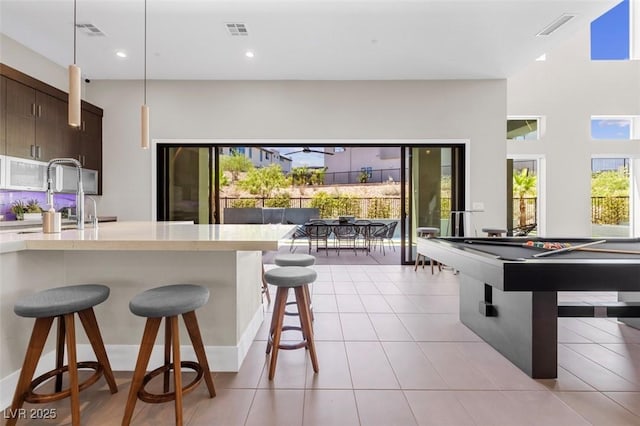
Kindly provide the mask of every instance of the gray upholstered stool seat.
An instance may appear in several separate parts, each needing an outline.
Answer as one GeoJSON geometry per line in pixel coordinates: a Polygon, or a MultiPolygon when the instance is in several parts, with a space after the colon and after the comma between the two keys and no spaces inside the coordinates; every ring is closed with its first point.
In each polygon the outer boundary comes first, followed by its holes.
{"type": "Polygon", "coordinates": [[[138,399],[148,403],[159,403],[174,401],[175,425],[183,425],[183,397],[195,389],[204,377],[210,398],[215,397],[215,389],[195,311],[207,303],[209,296],[209,290],[202,286],[190,284],[178,284],[153,288],[138,294],[131,299],[129,306],[132,313],[139,316],[147,317],[144,331],[121,425],[129,425],[138,399]],[[160,326],[163,318],[165,322],[164,364],[147,373],[146,371],[160,326]],[[188,332],[197,361],[182,361],[181,356],[178,319],[181,314],[188,332]],[[144,389],[151,380],[160,375],[163,375],[163,393],[153,393],[144,389]],[[182,378],[183,369],[193,370],[195,375],[190,383],[183,385],[182,378]],[[173,370],[173,391],[170,391],[170,371],[173,370]]]}
{"type": "Polygon", "coordinates": [[[489,237],[498,237],[503,235],[507,233],[507,230],[503,228],[489,227],[484,227],[486,228],[482,228],[482,231],[488,234],[489,237]]]}
{"type": "Polygon", "coordinates": [[[304,348],[308,349],[314,371],[318,373],[318,364],[313,337],[311,301],[308,284],[314,282],[318,274],[312,269],[301,266],[286,266],[268,270],[264,275],[266,282],[278,287],[275,300],[266,352],[271,354],[268,379],[272,380],[275,374],[278,352],[281,348],[286,350],[304,348]],[[289,289],[293,289],[295,294],[295,303],[297,307],[297,315],[300,321],[300,327],[289,325],[284,325],[284,315],[287,315],[286,309],[289,289]],[[302,333],[302,341],[291,344],[281,344],[282,331],[297,330],[302,333]]]}
{"type": "Polygon", "coordinates": [[[108,299],[110,291],[107,286],[95,284],[84,284],[47,289],[22,298],[15,303],[13,312],[22,317],[36,318],[10,410],[5,411],[8,426],[14,426],[19,418],[25,418],[23,406],[24,402],[33,403],[48,403],[70,397],[71,424],[80,425],[80,392],[95,383],[103,374],[112,394],[117,392],[117,387],[93,308],[108,299]],[[57,330],[55,368],[34,378],[40,358],[53,324],[57,318],[57,330]],[[75,316],[78,316],[93,350],[96,361],[78,361],[77,357],[75,316]],[[44,382],[54,381],[53,393],[42,393],[44,382]],[[79,377],[79,370],[93,370],[92,374],[79,377]],[[64,374],[69,375],[66,388],[62,389],[64,374]]]}
{"type": "Polygon", "coordinates": [[[265,272],[265,280],[270,284],[279,287],[298,287],[306,285],[315,281],[317,277],[316,271],[302,266],[289,266],[283,267],[275,268],[265,272]]]}
{"type": "Polygon", "coordinates": [[[132,313],[139,316],[151,318],[166,317],[174,316],[193,311],[207,303],[209,296],[209,290],[202,286],[187,284],[178,284],[159,287],[147,290],[137,295],[130,301],[129,306],[132,313]]]}
{"type": "Polygon", "coordinates": [[[274,259],[274,263],[278,266],[284,267],[285,266],[300,266],[305,267],[314,265],[316,260],[314,256],[306,254],[279,254],[274,259]]]}
{"type": "Polygon", "coordinates": [[[90,284],[53,288],[38,292],[27,296],[17,301],[14,307],[14,312],[21,317],[39,318],[54,317],[84,310],[97,305],[105,301],[109,297],[110,289],[104,285],[90,284]]]}
{"type": "Polygon", "coordinates": [[[435,227],[417,227],[416,230],[418,236],[423,236],[430,235],[435,236],[439,232],[439,228],[435,227]]]}

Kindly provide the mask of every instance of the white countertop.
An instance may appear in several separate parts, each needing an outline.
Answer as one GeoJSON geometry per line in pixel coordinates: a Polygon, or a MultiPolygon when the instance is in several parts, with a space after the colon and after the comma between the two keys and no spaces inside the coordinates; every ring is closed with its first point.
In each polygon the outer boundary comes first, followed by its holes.
{"type": "Polygon", "coordinates": [[[288,237],[295,229],[295,225],[276,224],[256,225],[206,225],[180,224],[168,222],[112,222],[101,223],[97,229],[89,227],[82,231],[75,229],[64,230],[60,233],[45,234],[40,231],[30,231],[0,234],[0,253],[24,250],[162,250],[187,251],[229,251],[242,250],[255,251],[278,250],[279,241],[288,237]]]}

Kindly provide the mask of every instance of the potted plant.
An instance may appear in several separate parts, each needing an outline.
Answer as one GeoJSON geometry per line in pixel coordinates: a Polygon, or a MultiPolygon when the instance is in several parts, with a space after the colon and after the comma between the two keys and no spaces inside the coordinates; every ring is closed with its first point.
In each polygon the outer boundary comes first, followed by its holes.
{"type": "Polygon", "coordinates": [[[32,199],[27,201],[26,205],[26,209],[23,214],[24,220],[42,220],[42,214],[43,210],[39,204],[38,200],[32,199]]]}
{"type": "Polygon", "coordinates": [[[21,200],[17,200],[12,203],[11,208],[11,212],[16,216],[16,220],[23,220],[24,218],[24,212],[25,214],[27,208],[25,203],[21,200]]]}

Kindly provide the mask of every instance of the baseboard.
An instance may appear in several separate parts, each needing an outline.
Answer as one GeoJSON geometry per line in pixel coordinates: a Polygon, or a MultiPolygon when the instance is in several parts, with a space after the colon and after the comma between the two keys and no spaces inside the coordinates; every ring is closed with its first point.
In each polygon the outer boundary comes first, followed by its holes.
{"type": "MultiPolygon", "coordinates": [[[[236,346],[205,346],[207,357],[212,371],[221,372],[237,372],[241,365],[264,319],[264,311],[261,304],[256,311],[251,321],[236,346]]],[[[139,345],[105,345],[111,365],[113,371],[134,371],[139,345]]],[[[20,370],[17,370],[0,380],[0,408],[10,407],[17,382],[19,378],[20,370]]],[[[55,349],[41,356],[35,375],[36,377],[54,368],[55,364],[55,349]]],[[[96,360],[90,344],[78,344],[77,349],[77,359],[81,361],[96,360]]],[[[163,363],[164,355],[164,346],[155,344],[148,366],[158,366],[163,363]]],[[[183,360],[196,360],[195,354],[191,345],[181,345],[181,356],[183,360]]]]}

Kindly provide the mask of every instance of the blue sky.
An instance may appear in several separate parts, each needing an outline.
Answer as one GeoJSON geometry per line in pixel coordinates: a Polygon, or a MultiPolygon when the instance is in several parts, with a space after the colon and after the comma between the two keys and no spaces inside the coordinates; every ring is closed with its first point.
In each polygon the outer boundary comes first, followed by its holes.
{"type": "MultiPolygon", "coordinates": [[[[324,155],[317,153],[296,153],[298,154],[286,155],[293,160],[292,167],[312,166],[316,167],[320,167],[324,166],[324,155]]],[[[276,147],[272,149],[279,151],[282,154],[286,154],[290,152],[302,150],[302,147],[276,147]]],[[[314,149],[322,150],[324,148],[312,147],[314,149]]]]}

